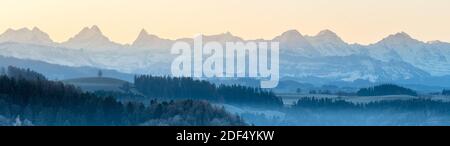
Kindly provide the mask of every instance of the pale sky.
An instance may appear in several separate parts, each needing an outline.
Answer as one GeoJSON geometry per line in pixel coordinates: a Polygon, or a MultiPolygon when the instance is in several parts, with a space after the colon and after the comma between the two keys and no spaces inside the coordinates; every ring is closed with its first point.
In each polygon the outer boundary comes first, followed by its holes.
{"type": "Polygon", "coordinates": [[[329,29],[335,32],[348,42],[367,44],[376,42],[390,34],[402,31],[406,32],[416,38],[424,41],[439,40],[450,42],[450,0],[0,0],[0,33],[9,28],[38,27],[49,34],[53,40],[59,42],[64,41],[77,33],[85,26],[98,25],[111,40],[122,43],[132,43],[142,28],[146,29],[149,33],[155,34],[164,38],[172,38],[191,37],[196,34],[216,34],[228,31],[235,35],[248,39],[264,38],[270,39],[289,29],[296,29],[305,35],[314,35],[324,29],[329,29]]]}

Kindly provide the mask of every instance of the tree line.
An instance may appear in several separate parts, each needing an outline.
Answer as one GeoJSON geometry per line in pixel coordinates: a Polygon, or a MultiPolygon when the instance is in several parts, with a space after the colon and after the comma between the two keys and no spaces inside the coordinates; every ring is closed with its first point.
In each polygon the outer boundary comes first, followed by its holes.
{"type": "Polygon", "coordinates": [[[450,95],[450,90],[445,90],[445,88],[442,92],[442,95],[450,95]]]}
{"type": "Polygon", "coordinates": [[[29,69],[25,69],[19,68],[12,66],[8,66],[7,68],[3,67],[1,67],[0,71],[0,75],[3,75],[8,76],[12,78],[17,78],[29,80],[46,80],[46,77],[43,75],[34,71],[29,69]]]}
{"type": "Polygon", "coordinates": [[[334,111],[338,110],[342,110],[349,109],[353,111],[362,111],[366,110],[367,111],[371,110],[380,112],[388,110],[393,111],[417,111],[428,112],[428,114],[438,113],[441,114],[446,114],[450,113],[450,102],[445,102],[436,100],[417,98],[419,99],[401,100],[387,100],[365,103],[354,103],[343,100],[339,100],[327,98],[321,98],[305,97],[298,100],[292,107],[299,109],[321,109],[334,110],[334,111]]]}
{"type": "Polygon", "coordinates": [[[411,89],[405,88],[397,85],[391,84],[382,84],[384,85],[373,86],[375,87],[364,88],[360,89],[357,93],[358,96],[375,96],[394,95],[403,95],[418,96],[417,92],[411,89]]]}
{"type": "Polygon", "coordinates": [[[273,93],[274,92],[264,90],[259,88],[248,87],[237,85],[216,85],[204,80],[196,80],[192,78],[184,77],[167,77],[169,76],[162,77],[147,75],[142,75],[138,76],[135,76],[134,82],[135,88],[147,96],[154,98],[179,99],[197,99],[220,102],[233,104],[254,105],[266,107],[281,107],[283,104],[282,100],[273,93]]]}

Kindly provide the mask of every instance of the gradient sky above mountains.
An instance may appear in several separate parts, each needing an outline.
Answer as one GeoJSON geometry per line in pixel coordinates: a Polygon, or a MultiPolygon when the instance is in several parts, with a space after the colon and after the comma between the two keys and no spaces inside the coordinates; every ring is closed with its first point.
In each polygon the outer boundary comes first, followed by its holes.
{"type": "Polygon", "coordinates": [[[426,41],[439,40],[450,42],[450,0],[188,0],[55,0],[0,0],[0,31],[12,28],[32,27],[36,26],[47,32],[55,41],[62,42],[77,33],[85,26],[98,25],[105,35],[109,36],[111,40],[122,43],[130,43],[135,39],[140,29],[144,28],[150,33],[166,38],[173,38],[190,37],[198,33],[209,34],[216,34],[229,31],[235,35],[248,39],[264,38],[271,39],[289,29],[296,29],[305,35],[314,35],[324,29],[332,29],[346,41],[366,44],[373,43],[390,34],[402,31],[406,32],[418,39],[426,41]]]}

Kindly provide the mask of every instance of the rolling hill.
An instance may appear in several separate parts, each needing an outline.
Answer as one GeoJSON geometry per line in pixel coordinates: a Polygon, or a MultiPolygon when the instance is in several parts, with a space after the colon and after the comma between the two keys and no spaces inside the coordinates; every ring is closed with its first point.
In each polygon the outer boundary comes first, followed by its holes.
{"type": "Polygon", "coordinates": [[[130,74],[123,73],[113,70],[104,69],[92,67],[75,67],[55,64],[47,63],[48,62],[39,61],[28,59],[21,59],[13,57],[6,57],[0,56],[0,68],[2,67],[13,66],[21,68],[28,68],[37,72],[41,73],[51,80],[64,80],[78,78],[91,77],[96,75],[99,70],[103,71],[103,76],[107,77],[116,78],[122,80],[128,81],[132,81],[134,75],[130,74]]]}
{"type": "Polygon", "coordinates": [[[128,85],[132,84],[132,83],[122,80],[113,78],[105,77],[88,77],[84,78],[79,78],[66,80],[62,81],[67,84],[71,84],[81,88],[84,91],[92,91],[90,92],[97,91],[110,91],[121,92],[125,92],[125,87],[127,83],[128,85]]]}

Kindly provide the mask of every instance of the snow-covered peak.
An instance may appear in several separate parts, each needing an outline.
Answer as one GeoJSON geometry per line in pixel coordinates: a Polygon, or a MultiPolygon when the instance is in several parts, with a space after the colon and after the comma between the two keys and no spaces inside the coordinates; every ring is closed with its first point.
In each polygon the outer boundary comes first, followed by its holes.
{"type": "Polygon", "coordinates": [[[400,32],[395,34],[390,35],[379,42],[378,43],[388,44],[392,44],[407,43],[411,43],[416,44],[414,43],[419,43],[421,42],[413,38],[408,34],[404,32],[400,32]]]}
{"type": "Polygon", "coordinates": [[[144,29],[142,29],[139,34],[136,40],[135,40],[133,44],[140,41],[149,41],[163,39],[155,35],[151,34],[150,34],[144,29]]]}
{"type": "Polygon", "coordinates": [[[17,30],[11,29],[6,30],[3,34],[0,35],[0,43],[7,42],[12,42],[28,44],[42,45],[46,45],[50,46],[54,45],[54,43],[50,38],[48,34],[42,31],[39,28],[35,27],[31,30],[27,28],[22,28],[17,30]]]}
{"type": "Polygon", "coordinates": [[[375,44],[367,46],[368,55],[376,59],[384,61],[397,60],[403,61],[411,64],[436,76],[446,75],[450,73],[450,68],[447,66],[450,66],[450,52],[449,50],[450,46],[443,43],[425,43],[421,41],[417,40],[413,38],[409,35],[403,32],[391,35],[379,42],[375,44]]]}
{"type": "Polygon", "coordinates": [[[105,36],[104,36],[100,29],[96,26],[95,25],[90,28],[88,27],[83,28],[75,37],[71,38],[71,40],[75,40],[78,39],[82,40],[89,39],[95,39],[110,40],[105,36]]]}
{"type": "Polygon", "coordinates": [[[276,38],[280,39],[303,39],[303,36],[299,31],[295,30],[289,30],[281,34],[282,35],[275,38],[278,39],[276,38]]]}
{"type": "Polygon", "coordinates": [[[149,34],[148,33],[145,29],[142,29],[139,34],[137,38],[133,43],[133,45],[137,43],[138,43],[149,40],[149,39],[153,37],[154,36],[152,36],[149,34]]]}
{"type": "Polygon", "coordinates": [[[93,25],[91,28],[92,31],[97,33],[101,33],[101,31],[97,25],[93,25]]]}
{"type": "Polygon", "coordinates": [[[38,28],[38,27],[33,27],[31,31],[34,33],[45,33],[38,28]]]}
{"type": "Polygon", "coordinates": [[[229,32],[225,32],[227,33],[223,33],[214,35],[203,35],[203,38],[205,42],[214,41],[220,42],[223,43],[230,42],[245,41],[242,38],[235,36],[229,32]]]}
{"type": "Polygon", "coordinates": [[[405,32],[401,32],[397,33],[390,36],[401,38],[410,38],[411,40],[411,36],[405,32]]]}
{"type": "Polygon", "coordinates": [[[334,32],[330,30],[326,29],[327,30],[323,30],[318,33],[315,37],[326,39],[337,40],[341,40],[341,38],[334,32]]]}
{"type": "Polygon", "coordinates": [[[131,46],[132,48],[147,49],[162,49],[169,50],[172,44],[172,41],[167,39],[163,39],[155,35],[150,34],[144,29],[142,29],[139,34],[137,38],[133,43],[131,46]]]}
{"type": "Polygon", "coordinates": [[[337,36],[336,33],[328,29],[327,29],[320,31],[318,34],[318,36],[337,36]]]}
{"type": "Polygon", "coordinates": [[[279,36],[276,37],[272,40],[279,41],[281,43],[293,43],[297,42],[298,43],[307,43],[306,39],[304,37],[299,31],[295,30],[290,30],[283,33],[279,36]]]}
{"type": "Polygon", "coordinates": [[[345,42],[335,33],[332,31],[328,30],[324,30],[320,32],[315,36],[307,36],[306,38],[313,46],[318,51],[319,51],[322,56],[346,56],[350,55],[355,54],[359,51],[358,50],[345,42]]]}
{"type": "Polygon", "coordinates": [[[306,37],[310,42],[314,44],[320,43],[324,44],[322,43],[341,44],[348,44],[342,40],[336,33],[330,30],[326,29],[321,31],[315,36],[308,36],[306,37]]]}
{"type": "MultiPolygon", "coordinates": [[[[2,34],[12,33],[16,31],[16,30],[12,29],[13,28],[9,28],[2,34]]],[[[24,29],[28,29],[26,28],[21,28],[24,29]]],[[[19,30],[17,30],[17,31],[18,31],[19,30]]]]}
{"type": "Polygon", "coordinates": [[[282,53],[286,53],[297,56],[306,56],[311,57],[320,55],[319,54],[319,53],[306,39],[299,31],[295,30],[289,30],[274,38],[273,41],[276,41],[280,43],[281,54],[282,53]]]}
{"type": "Polygon", "coordinates": [[[138,38],[145,37],[149,35],[149,33],[144,29],[142,29],[139,34],[138,38]]]}
{"type": "Polygon", "coordinates": [[[83,28],[78,34],[71,38],[67,41],[63,43],[62,42],[62,46],[70,48],[79,49],[103,50],[108,49],[115,49],[123,47],[121,45],[111,41],[108,37],[105,36],[99,28],[99,27],[95,25],[90,28],[88,27],[83,28]]]}

